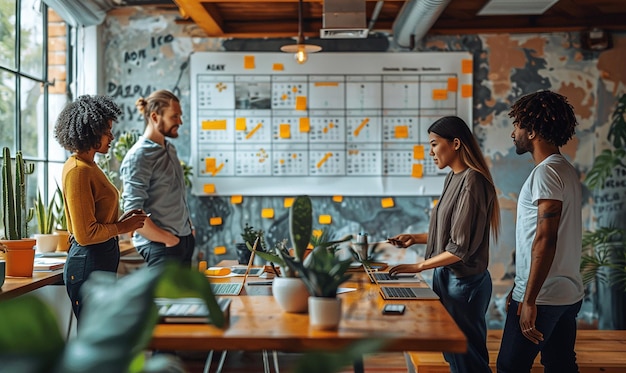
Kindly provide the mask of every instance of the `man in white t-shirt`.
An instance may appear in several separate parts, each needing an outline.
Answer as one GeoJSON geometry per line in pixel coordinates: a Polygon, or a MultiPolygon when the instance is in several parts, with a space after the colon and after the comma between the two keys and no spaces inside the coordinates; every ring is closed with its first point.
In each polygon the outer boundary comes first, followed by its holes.
{"type": "Polygon", "coordinates": [[[507,299],[507,313],[502,342],[497,361],[497,371],[502,373],[517,372],[530,372],[535,357],[541,351],[541,360],[546,372],[578,372],[574,348],[576,336],[576,318],[582,303],[584,289],[579,269],[582,237],[581,184],[576,170],[558,150],[574,136],[577,123],[572,107],[564,96],[548,91],[541,91],[521,97],[512,107],[509,116],[513,118],[514,129],[512,135],[517,154],[531,153],[535,166],[522,187],[518,198],[516,232],[516,273],[514,286],[507,299]]]}

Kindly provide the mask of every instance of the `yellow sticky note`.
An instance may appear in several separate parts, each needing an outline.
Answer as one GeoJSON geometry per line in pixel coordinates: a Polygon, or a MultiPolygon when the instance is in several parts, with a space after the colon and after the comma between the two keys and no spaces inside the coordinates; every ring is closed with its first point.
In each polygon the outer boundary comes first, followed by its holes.
{"type": "Polygon", "coordinates": [[[299,131],[302,133],[308,133],[310,130],[310,122],[309,117],[301,117],[299,120],[299,131]]]}
{"type": "Polygon", "coordinates": [[[207,268],[207,261],[200,261],[198,264],[198,269],[200,272],[204,272],[207,268]]]}
{"type": "Polygon", "coordinates": [[[240,195],[235,195],[231,196],[231,203],[234,204],[241,204],[243,199],[244,198],[240,195]]]}
{"type": "Polygon", "coordinates": [[[261,212],[261,217],[264,218],[270,219],[274,218],[274,209],[272,208],[263,208],[261,212]]]}
{"type": "Polygon", "coordinates": [[[238,131],[245,131],[247,127],[246,120],[246,118],[241,117],[237,117],[235,121],[235,130],[238,131]]]}
{"type": "Polygon", "coordinates": [[[286,208],[290,208],[292,206],[295,199],[296,198],[290,197],[288,197],[284,199],[284,207],[286,208]]]}
{"type": "Polygon", "coordinates": [[[343,200],[343,196],[334,196],[333,195],[332,200],[337,203],[341,203],[343,200]]]}
{"type": "Polygon", "coordinates": [[[473,95],[473,88],[471,84],[466,84],[461,86],[461,97],[464,98],[471,98],[473,95]]]}
{"type": "Polygon", "coordinates": [[[248,56],[244,56],[244,69],[255,69],[255,57],[250,55],[246,55],[248,56]]]}
{"type": "Polygon", "coordinates": [[[449,92],[445,89],[433,89],[432,93],[432,97],[434,101],[443,100],[447,100],[447,92],[449,92]]]}
{"type": "Polygon", "coordinates": [[[381,200],[381,204],[382,208],[390,208],[395,206],[395,204],[393,198],[382,198],[381,200]]]}
{"type": "Polygon", "coordinates": [[[280,124],[279,127],[279,137],[282,138],[286,139],[291,138],[290,129],[291,131],[291,126],[288,124],[280,124]]]}
{"type": "Polygon", "coordinates": [[[306,110],[307,106],[307,98],[304,96],[296,96],[295,106],[295,110],[303,111],[306,110]]]}
{"type": "Polygon", "coordinates": [[[320,215],[318,219],[319,223],[320,224],[327,225],[332,223],[332,216],[330,215],[320,215]]]}
{"type": "Polygon", "coordinates": [[[204,193],[209,194],[215,193],[215,185],[213,184],[204,184],[203,189],[204,193]]]}
{"type": "Polygon", "coordinates": [[[408,126],[404,125],[402,126],[396,126],[394,132],[395,138],[408,138],[409,136],[409,130],[408,126]]]}
{"type": "Polygon", "coordinates": [[[209,224],[212,226],[222,225],[222,218],[220,217],[211,217],[209,220],[209,224]]]}
{"type": "Polygon", "coordinates": [[[421,164],[413,164],[411,176],[415,178],[422,178],[423,176],[423,165],[421,164]]]}
{"type": "Polygon", "coordinates": [[[277,71],[283,71],[284,69],[284,65],[281,63],[274,63],[272,66],[272,70],[277,71]]]}
{"type": "Polygon", "coordinates": [[[415,145],[413,149],[413,158],[419,160],[423,160],[425,157],[425,153],[424,146],[422,145],[415,145]]]}
{"type": "Polygon", "coordinates": [[[226,130],[227,128],[227,120],[204,120],[206,121],[202,121],[202,130],[226,130]]]}
{"type": "Polygon", "coordinates": [[[211,173],[215,170],[216,166],[216,159],[212,157],[208,157],[206,158],[205,159],[205,171],[209,173],[211,173]]]}
{"type": "Polygon", "coordinates": [[[448,79],[447,86],[447,90],[451,92],[456,92],[458,89],[458,78],[456,77],[451,77],[449,78],[448,79]]]}
{"type": "Polygon", "coordinates": [[[473,60],[469,59],[463,59],[461,63],[462,65],[462,73],[465,74],[472,74],[473,72],[473,60]]]}

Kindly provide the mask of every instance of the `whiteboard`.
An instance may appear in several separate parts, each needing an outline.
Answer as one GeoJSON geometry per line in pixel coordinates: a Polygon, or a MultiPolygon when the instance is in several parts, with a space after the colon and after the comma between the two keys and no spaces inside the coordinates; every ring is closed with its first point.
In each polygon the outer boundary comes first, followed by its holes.
{"type": "Polygon", "coordinates": [[[460,116],[472,127],[472,54],[463,52],[401,53],[313,53],[305,64],[298,65],[290,53],[202,52],[192,54],[190,63],[191,79],[191,161],[194,168],[193,193],[197,195],[330,195],[365,196],[439,195],[447,169],[439,170],[430,159],[427,129],[438,118],[448,115],[460,116]]]}

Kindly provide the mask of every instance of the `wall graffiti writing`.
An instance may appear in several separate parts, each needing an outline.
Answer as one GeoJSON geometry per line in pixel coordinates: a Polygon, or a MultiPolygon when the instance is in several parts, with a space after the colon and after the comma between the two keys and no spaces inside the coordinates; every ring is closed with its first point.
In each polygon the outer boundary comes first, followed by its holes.
{"type": "Polygon", "coordinates": [[[174,38],[174,36],[170,34],[166,34],[168,35],[160,36],[152,36],[151,39],[151,44],[152,48],[156,48],[169,43],[173,42],[174,38]]]}
{"type": "Polygon", "coordinates": [[[147,97],[150,93],[156,89],[149,85],[143,87],[140,85],[135,84],[123,85],[119,85],[113,82],[107,82],[107,95],[108,95],[114,98],[143,97],[147,97]]]}
{"type": "Polygon", "coordinates": [[[124,52],[124,63],[131,62],[135,62],[141,59],[145,59],[146,57],[146,53],[145,49],[140,49],[142,50],[127,52],[129,51],[124,52]]]}

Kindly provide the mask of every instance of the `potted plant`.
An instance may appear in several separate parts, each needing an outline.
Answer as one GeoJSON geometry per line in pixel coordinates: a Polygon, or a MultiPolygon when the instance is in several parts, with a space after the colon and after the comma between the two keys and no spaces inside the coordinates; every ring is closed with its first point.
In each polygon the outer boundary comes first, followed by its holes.
{"type": "Polygon", "coordinates": [[[11,161],[11,155],[8,147],[3,147],[2,180],[3,221],[4,233],[2,243],[4,248],[6,260],[6,276],[31,277],[33,272],[34,260],[34,248],[36,240],[28,237],[28,225],[34,214],[33,208],[26,208],[26,185],[25,176],[34,172],[34,165],[26,163],[23,159],[21,151],[16,152],[15,163],[15,172],[13,173],[11,161]]]}
{"type": "Polygon", "coordinates": [[[64,196],[60,187],[57,182],[56,186],[55,197],[56,225],[57,223],[56,228],[54,233],[59,236],[56,251],[61,252],[68,252],[70,245],[69,234],[67,224],[67,218],[65,210],[64,196]]]}
{"type": "Polygon", "coordinates": [[[52,252],[56,250],[59,238],[59,236],[53,233],[54,225],[56,221],[55,210],[55,199],[51,198],[48,205],[45,204],[39,190],[38,189],[37,198],[35,201],[35,215],[39,234],[35,234],[37,249],[40,252],[52,252]]]}
{"type": "Polygon", "coordinates": [[[596,302],[599,318],[599,328],[604,329],[626,329],[626,316],[623,309],[626,305],[626,210],[613,207],[623,193],[626,180],[626,94],[622,94],[619,99],[615,110],[613,114],[607,137],[612,149],[605,149],[595,158],[592,166],[585,179],[585,184],[592,190],[595,202],[594,207],[598,224],[595,230],[583,232],[583,254],[581,258],[581,271],[585,283],[595,282],[596,288],[596,302]]]}
{"type": "Polygon", "coordinates": [[[244,241],[236,244],[237,255],[238,259],[238,263],[243,265],[247,264],[250,258],[252,248],[257,237],[259,237],[259,244],[262,249],[265,245],[264,236],[263,230],[255,230],[254,227],[247,223],[246,222],[243,231],[239,234],[244,241]]]}

